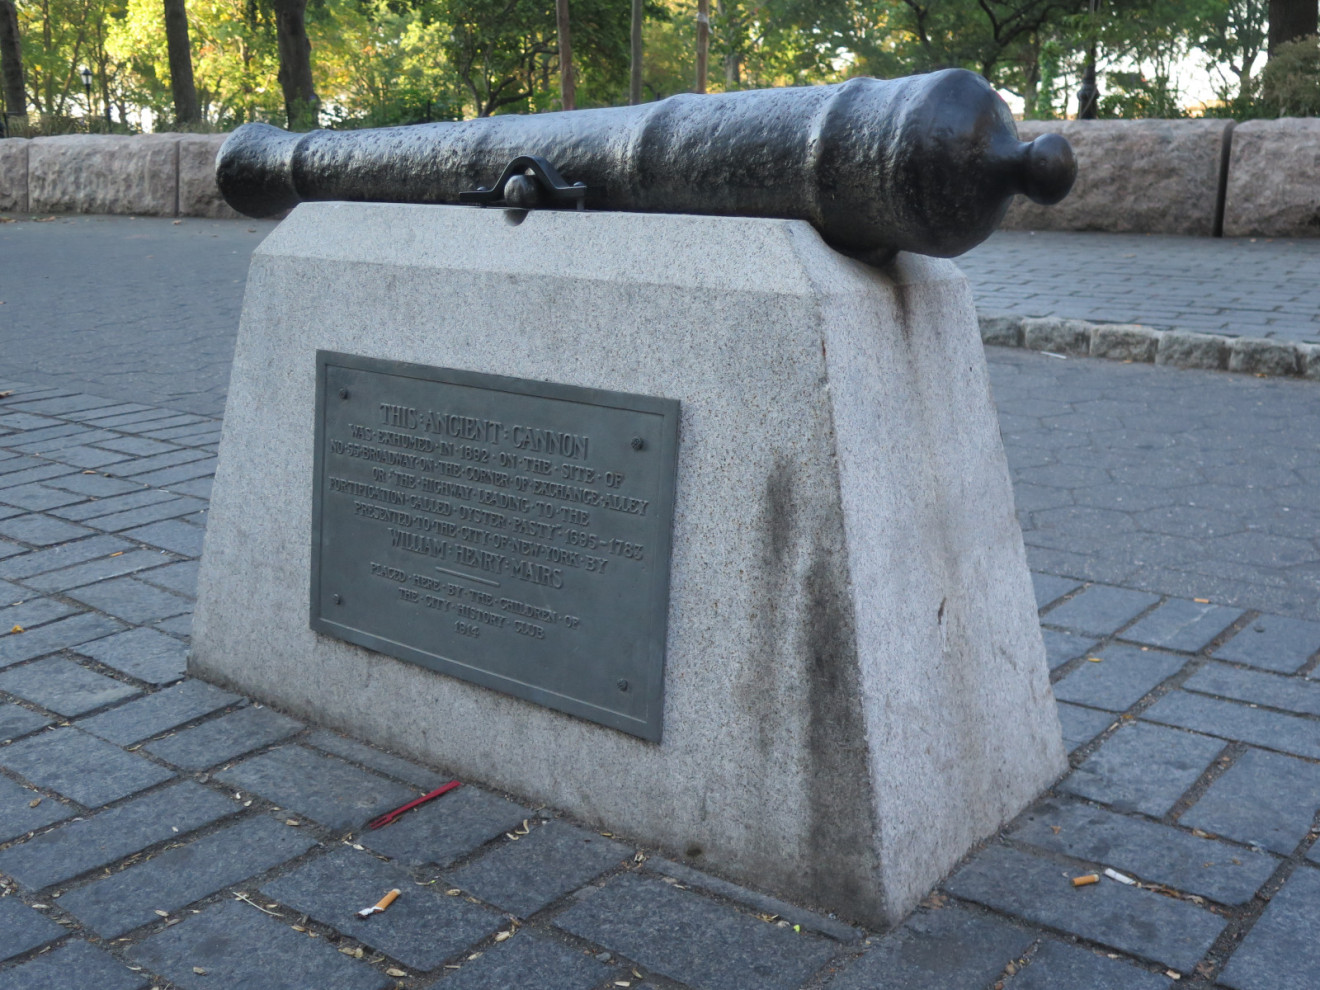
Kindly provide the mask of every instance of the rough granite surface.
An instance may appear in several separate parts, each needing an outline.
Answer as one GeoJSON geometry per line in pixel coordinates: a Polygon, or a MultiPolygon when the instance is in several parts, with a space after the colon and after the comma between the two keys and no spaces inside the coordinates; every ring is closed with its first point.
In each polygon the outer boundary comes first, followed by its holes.
{"type": "Polygon", "coordinates": [[[1276,120],[1254,120],[1238,125],[1233,133],[1224,216],[1224,236],[1313,237],[1320,235],[1320,118],[1283,118],[1276,120]]]}
{"type": "Polygon", "coordinates": [[[882,272],[831,252],[805,222],[676,216],[540,211],[523,216],[450,207],[328,203],[301,205],[253,255],[206,538],[190,670],[321,722],[674,851],[700,846],[710,866],[860,920],[896,921],[974,844],[1012,817],[1063,769],[1063,751],[971,295],[952,263],[904,255],[882,272]],[[307,622],[316,349],[679,399],[681,412],[662,741],[658,746],[311,632],[307,622]]]}
{"type": "Polygon", "coordinates": [[[178,136],[173,134],[152,135],[72,135],[36,138],[29,141],[29,209],[34,212],[136,214],[150,216],[175,216],[178,204],[178,136]]]}

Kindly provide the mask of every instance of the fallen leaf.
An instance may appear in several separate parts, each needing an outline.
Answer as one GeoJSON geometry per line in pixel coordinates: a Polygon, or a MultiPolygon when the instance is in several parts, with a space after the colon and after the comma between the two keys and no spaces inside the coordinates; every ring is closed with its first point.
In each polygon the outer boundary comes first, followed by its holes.
{"type": "Polygon", "coordinates": [[[284,823],[288,826],[295,827],[300,825],[300,821],[295,819],[286,819],[284,823]]]}
{"type": "Polygon", "coordinates": [[[29,808],[34,808],[38,807],[41,803],[43,799],[42,797],[38,797],[29,802],[29,808]]]}
{"type": "Polygon", "coordinates": [[[396,968],[390,968],[385,971],[387,976],[396,977],[405,977],[409,975],[406,971],[396,968]]]}
{"type": "Polygon", "coordinates": [[[495,935],[494,940],[498,943],[506,940],[512,936],[512,931],[500,931],[495,935]]]}
{"type": "Polygon", "coordinates": [[[463,892],[457,888],[452,888],[445,891],[447,896],[458,896],[463,892]]]}
{"type": "Polygon", "coordinates": [[[304,926],[298,925],[291,925],[292,929],[299,932],[305,932],[308,930],[304,926]]]}
{"type": "Polygon", "coordinates": [[[11,633],[22,633],[26,630],[19,624],[15,624],[11,629],[11,633]]]}
{"type": "Polygon", "coordinates": [[[161,917],[169,917],[169,912],[164,910],[155,909],[154,913],[161,917]]]}
{"type": "Polygon", "coordinates": [[[172,225],[179,225],[183,222],[180,220],[176,220],[172,222],[172,225]]]}
{"type": "Polygon", "coordinates": [[[1194,598],[1193,601],[1197,603],[1208,604],[1211,600],[1204,598],[1194,598]]]}
{"type": "Polygon", "coordinates": [[[118,551],[109,555],[111,558],[116,557],[121,555],[125,552],[123,551],[118,551]]]}
{"type": "Polygon", "coordinates": [[[1088,662],[1097,663],[1103,662],[1103,658],[1097,657],[1091,656],[1093,657],[1087,657],[1088,662]]]}
{"type": "Polygon", "coordinates": [[[1061,826],[1055,825],[1050,826],[1052,833],[1058,835],[1061,831],[1061,826]]]}
{"type": "Polygon", "coordinates": [[[192,969],[193,972],[198,975],[206,975],[207,970],[201,967],[194,966],[192,969]]]}

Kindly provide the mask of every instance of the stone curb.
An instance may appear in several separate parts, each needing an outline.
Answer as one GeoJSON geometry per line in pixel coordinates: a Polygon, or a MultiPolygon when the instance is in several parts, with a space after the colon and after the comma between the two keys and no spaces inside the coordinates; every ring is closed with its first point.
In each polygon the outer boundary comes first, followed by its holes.
{"type": "Polygon", "coordinates": [[[1077,319],[1020,317],[1009,314],[978,313],[980,329],[984,344],[1024,348],[1067,356],[1083,356],[1205,370],[1218,370],[1274,377],[1293,377],[1320,381],[1320,345],[1262,338],[1235,337],[1178,330],[1161,330],[1136,324],[1099,324],[1077,319]]]}

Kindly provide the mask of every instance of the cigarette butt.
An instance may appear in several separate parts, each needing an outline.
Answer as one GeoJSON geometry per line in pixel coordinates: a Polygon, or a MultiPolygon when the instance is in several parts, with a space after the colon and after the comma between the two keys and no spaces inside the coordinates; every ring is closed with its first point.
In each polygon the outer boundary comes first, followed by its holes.
{"type": "Polygon", "coordinates": [[[1107,868],[1104,871],[1104,875],[1109,878],[1125,885],[1135,885],[1136,881],[1131,877],[1111,869],[1107,868]]]}
{"type": "Polygon", "coordinates": [[[1071,880],[1074,887],[1079,887],[1094,884],[1098,882],[1100,878],[1098,874],[1093,873],[1076,877],[1071,880]]]}
{"type": "Polygon", "coordinates": [[[386,910],[400,895],[400,889],[396,888],[386,893],[376,904],[368,908],[362,909],[357,912],[358,916],[364,918],[376,913],[380,913],[386,910]]]}

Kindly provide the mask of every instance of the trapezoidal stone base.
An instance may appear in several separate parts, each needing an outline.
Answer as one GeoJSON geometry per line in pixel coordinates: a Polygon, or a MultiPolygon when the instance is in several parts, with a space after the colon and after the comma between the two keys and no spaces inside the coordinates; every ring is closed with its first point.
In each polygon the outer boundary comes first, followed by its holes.
{"type": "Polygon", "coordinates": [[[365,204],[300,205],[252,257],[202,564],[190,670],[301,715],[680,855],[699,849],[698,865],[872,926],[898,922],[972,845],[1015,816],[1066,764],[972,298],[953,263],[905,255],[878,270],[836,254],[800,221],[365,204]],[[313,632],[308,625],[317,350],[677,399],[681,402],[661,742],[651,742],[313,632]]]}

